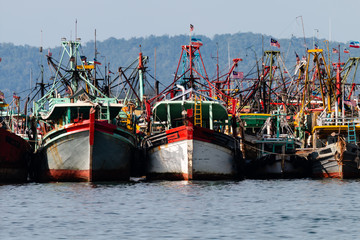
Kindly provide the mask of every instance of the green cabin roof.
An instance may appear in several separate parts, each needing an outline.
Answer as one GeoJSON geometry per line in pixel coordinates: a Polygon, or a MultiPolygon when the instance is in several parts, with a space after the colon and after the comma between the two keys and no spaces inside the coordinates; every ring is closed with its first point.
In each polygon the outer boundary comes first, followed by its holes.
{"type": "MultiPolygon", "coordinates": [[[[154,105],[153,110],[153,114],[156,120],[165,121],[167,120],[167,110],[168,104],[170,107],[170,115],[171,119],[177,119],[182,118],[182,111],[189,109],[194,109],[195,101],[191,100],[182,101],[164,101],[158,102],[154,105]]],[[[228,114],[227,110],[223,105],[216,101],[211,101],[205,100],[207,101],[201,101],[202,119],[209,119],[209,106],[212,105],[213,120],[223,121],[228,119],[228,114]]]]}

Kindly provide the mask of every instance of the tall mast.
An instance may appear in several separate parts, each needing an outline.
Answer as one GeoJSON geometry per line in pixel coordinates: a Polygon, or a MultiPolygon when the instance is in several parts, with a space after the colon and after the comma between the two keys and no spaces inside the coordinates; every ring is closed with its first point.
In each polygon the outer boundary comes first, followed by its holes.
{"type": "Polygon", "coordinates": [[[139,78],[139,95],[141,103],[140,104],[142,103],[144,94],[144,89],[143,72],[143,68],[144,70],[143,63],[141,48],[141,44],[139,47],[140,47],[139,60],[138,66],[139,78]]]}
{"type": "Polygon", "coordinates": [[[41,32],[41,45],[39,49],[41,56],[41,83],[38,85],[40,85],[41,93],[41,97],[44,97],[44,73],[43,58],[43,49],[42,44],[43,46],[42,40],[43,42],[42,37],[43,37],[42,33],[42,29],[41,32]]]}
{"type": "Polygon", "coordinates": [[[155,54],[154,67],[154,83],[155,95],[158,95],[159,93],[159,82],[157,81],[156,74],[156,55],[157,57],[156,50],[156,46],[155,48],[154,52],[155,50],[154,56],[155,54]]]}
{"type": "Polygon", "coordinates": [[[96,67],[97,55],[98,51],[97,53],[96,38],[96,30],[95,28],[95,32],[94,35],[95,33],[94,52],[95,50],[94,57],[94,86],[97,87],[96,82],[96,67]]]}
{"type": "Polygon", "coordinates": [[[301,18],[302,28],[303,33],[304,43],[305,51],[307,48],[307,47],[305,35],[304,27],[303,20],[302,16],[298,16],[297,18],[301,18]]]}
{"type": "Polygon", "coordinates": [[[217,72],[217,81],[219,81],[219,60],[218,47],[218,43],[216,43],[217,47],[217,66],[216,64],[217,70],[216,68],[217,72]]]}

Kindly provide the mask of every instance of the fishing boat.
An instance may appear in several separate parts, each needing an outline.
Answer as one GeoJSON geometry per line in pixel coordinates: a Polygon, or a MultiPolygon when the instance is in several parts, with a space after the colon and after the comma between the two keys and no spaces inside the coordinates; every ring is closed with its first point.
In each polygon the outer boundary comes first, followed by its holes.
{"type": "MultiPolygon", "coordinates": [[[[310,85],[309,74],[306,75],[304,89],[322,96],[316,98],[310,94],[304,94],[303,99],[302,106],[308,106],[307,110],[303,107],[299,114],[299,129],[303,130],[304,141],[303,141],[305,149],[310,152],[308,156],[312,166],[312,176],[316,178],[360,178],[360,148],[357,141],[360,133],[360,121],[359,108],[355,99],[351,100],[351,96],[353,89],[349,91],[344,91],[347,78],[353,67],[358,65],[355,61],[359,61],[359,59],[349,59],[346,64],[340,62],[340,54],[338,62],[333,64],[336,75],[336,77],[330,77],[330,67],[327,65],[321,49],[310,49],[308,52],[308,58],[313,57],[316,68],[312,81],[317,80],[317,86],[326,86],[318,89],[310,85]]],[[[309,63],[307,63],[307,70],[309,67],[309,63]]]]}
{"type": "Polygon", "coordinates": [[[246,178],[292,178],[305,177],[309,175],[308,161],[303,157],[296,154],[297,140],[294,135],[292,129],[289,125],[294,111],[294,105],[290,102],[294,99],[293,88],[293,78],[285,66],[281,56],[280,51],[264,51],[262,59],[262,70],[257,66],[258,72],[257,77],[244,81],[246,85],[240,84],[243,86],[240,97],[242,99],[239,109],[238,117],[240,124],[241,143],[243,155],[245,159],[246,178]],[[248,83],[251,80],[252,84],[248,83]]]}
{"type": "Polygon", "coordinates": [[[48,56],[49,65],[54,67],[55,77],[52,87],[44,96],[34,103],[34,113],[37,118],[41,139],[38,139],[37,152],[37,157],[32,166],[33,176],[36,181],[100,181],[129,180],[131,163],[137,144],[136,137],[134,133],[125,128],[119,127],[116,122],[116,118],[124,106],[115,98],[106,96],[97,86],[97,82],[91,71],[96,71],[96,62],[87,62],[79,53],[80,41],[62,41],[63,50],[62,60],[57,67],[50,56],[48,56]],[[62,61],[69,61],[69,69],[62,71],[62,61]],[[63,57],[68,53],[68,58],[63,57]]]}
{"type": "Polygon", "coordinates": [[[186,180],[219,179],[236,179],[242,177],[241,167],[242,157],[239,146],[239,139],[225,133],[229,123],[229,112],[223,101],[224,96],[210,83],[200,53],[201,42],[192,40],[189,45],[183,45],[180,60],[175,75],[173,83],[161,92],[156,98],[148,100],[146,106],[150,128],[150,134],[144,138],[142,144],[146,152],[147,170],[147,179],[186,180]],[[178,71],[182,62],[182,74],[178,71]],[[150,104],[155,100],[155,104],[150,104]]]}
{"type": "Polygon", "coordinates": [[[27,141],[19,135],[25,132],[25,128],[16,121],[13,115],[19,116],[20,112],[16,114],[9,109],[9,104],[6,103],[4,95],[0,90],[0,182],[26,182],[28,179],[29,164],[32,156],[32,149],[28,141],[27,141]]]}
{"type": "Polygon", "coordinates": [[[246,171],[246,178],[258,178],[262,179],[275,178],[301,178],[310,176],[310,166],[309,162],[306,158],[296,154],[296,149],[299,144],[286,120],[285,115],[279,111],[273,113],[267,118],[260,131],[255,136],[250,134],[245,134],[243,139],[245,147],[246,171]]]}
{"type": "Polygon", "coordinates": [[[308,157],[312,164],[312,176],[315,178],[338,178],[342,179],[353,178],[360,178],[360,149],[356,142],[356,136],[360,131],[360,118],[354,119],[359,123],[356,125],[352,122],[348,122],[344,124],[334,125],[323,125],[314,127],[313,134],[315,147],[308,157]]]}

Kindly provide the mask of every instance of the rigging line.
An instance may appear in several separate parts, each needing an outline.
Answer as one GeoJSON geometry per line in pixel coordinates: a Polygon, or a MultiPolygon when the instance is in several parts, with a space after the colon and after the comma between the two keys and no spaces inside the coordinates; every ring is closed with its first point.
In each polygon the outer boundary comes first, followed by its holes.
{"type": "Polygon", "coordinates": [[[16,94],[15,95],[21,94],[28,91],[32,90],[34,88],[31,88],[27,89],[17,93],[15,91],[16,94]]]}
{"type": "Polygon", "coordinates": [[[153,80],[157,80],[159,83],[160,84],[165,87],[167,86],[165,85],[160,81],[152,76],[150,73],[146,72],[146,74],[148,74],[153,80]]]}
{"type": "Polygon", "coordinates": [[[280,34],[277,36],[281,37],[283,34],[289,27],[290,26],[296,21],[296,18],[294,18],[284,29],[284,31],[283,29],[281,33],[280,31],[280,34]]]}

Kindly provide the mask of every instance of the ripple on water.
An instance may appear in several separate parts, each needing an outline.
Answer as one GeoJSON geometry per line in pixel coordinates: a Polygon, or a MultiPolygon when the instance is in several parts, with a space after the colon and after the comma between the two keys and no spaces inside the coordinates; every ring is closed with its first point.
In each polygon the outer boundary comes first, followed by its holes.
{"type": "Polygon", "coordinates": [[[275,239],[283,238],[290,239],[319,239],[356,238],[359,234],[358,226],[359,212],[355,210],[360,196],[360,181],[320,180],[300,179],[302,180],[255,180],[233,181],[166,181],[118,183],[56,183],[34,184],[36,183],[0,185],[1,230],[0,239],[10,238],[27,239],[31,236],[41,239],[104,239],[115,238],[138,239],[275,239]]]}

